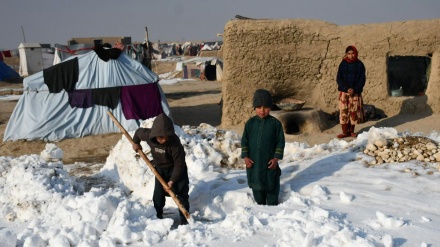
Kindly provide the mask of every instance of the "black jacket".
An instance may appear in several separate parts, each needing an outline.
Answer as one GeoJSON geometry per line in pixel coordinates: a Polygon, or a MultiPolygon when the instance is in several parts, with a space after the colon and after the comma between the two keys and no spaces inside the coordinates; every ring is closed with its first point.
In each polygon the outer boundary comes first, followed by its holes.
{"type": "Polygon", "coordinates": [[[356,62],[348,63],[347,61],[343,60],[340,64],[338,69],[337,78],[338,90],[342,92],[347,92],[349,88],[353,88],[355,93],[361,94],[365,85],[366,79],[366,72],[365,67],[362,61],[358,60],[356,62]]]}
{"type": "Polygon", "coordinates": [[[163,114],[158,115],[154,121],[152,128],[139,128],[135,133],[133,137],[134,143],[138,144],[142,141],[146,141],[149,146],[150,146],[153,159],[152,163],[159,169],[173,169],[173,171],[170,180],[175,183],[179,181],[183,173],[187,173],[187,166],[185,160],[185,152],[179,138],[174,131],[174,126],[172,120],[167,115],[163,114]],[[156,139],[159,136],[165,136],[169,137],[168,141],[163,144],[158,143],[156,139]]]}

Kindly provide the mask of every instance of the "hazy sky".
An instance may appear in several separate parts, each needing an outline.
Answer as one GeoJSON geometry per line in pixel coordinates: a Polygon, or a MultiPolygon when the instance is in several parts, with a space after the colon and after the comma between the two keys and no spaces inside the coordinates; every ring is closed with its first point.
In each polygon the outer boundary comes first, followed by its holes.
{"type": "Polygon", "coordinates": [[[105,0],[0,0],[0,49],[16,49],[21,42],[54,43],[66,44],[71,37],[127,36],[131,37],[133,42],[142,42],[145,37],[145,27],[148,27],[150,41],[222,40],[215,34],[223,33],[224,27],[228,20],[234,19],[236,14],[254,18],[287,19],[317,19],[343,25],[440,18],[440,0],[216,0],[105,0]]]}

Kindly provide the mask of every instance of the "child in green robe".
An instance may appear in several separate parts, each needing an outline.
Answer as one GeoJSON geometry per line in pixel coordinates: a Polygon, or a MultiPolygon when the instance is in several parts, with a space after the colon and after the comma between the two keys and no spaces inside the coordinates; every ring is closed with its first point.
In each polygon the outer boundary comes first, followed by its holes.
{"type": "Polygon", "coordinates": [[[255,201],[261,205],[278,205],[279,201],[280,181],[281,170],[278,165],[278,160],[282,159],[284,151],[285,141],[283,129],[281,122],[270,114],[272,103],[272,96],[267,90],[259,89],[254,92],[253,105],[256,115],[252,117],[246,122],[241,142],[242,150],[241,157],[245,160],[248,184],[252,190],[255,201]]]}

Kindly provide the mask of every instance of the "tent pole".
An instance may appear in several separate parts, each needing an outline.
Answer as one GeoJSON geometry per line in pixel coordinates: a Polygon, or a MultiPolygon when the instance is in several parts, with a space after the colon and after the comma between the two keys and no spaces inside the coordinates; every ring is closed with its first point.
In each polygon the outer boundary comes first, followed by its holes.
{"type": "Polygon", "coordinates": [[[23,26],[21,26],[23,38],[24,39],[24,43],[26,43],[26,40],[24,32],[23,26]]]}
{"type": "Polygon", "coordinates": [[[145,44],[144,59],[144,63],[151,71],[152,69],[151,60],[152,62],[151,43],[149,41],[148,33],[148,29],[149,28],[145,27],[145,44]]]}
{"type": "MultiPolygon", "coordinates": [[[[139,154],[143,159],[156,177],[162,185],[167,193],[170,195],[177,205],[180,211],[182,212],[186,219],[190,219],[190,215],[188,212],[171,189],[166,182],[157,171],[145,154],[140,148],[138,151],[139,154]]],[[[114,116],[109,110],[107,113],[113,121],[119,128],[124,135],[130,142],[131,144],[135,144],[132,138],[129,134],[116,118],[114,116]]]]}

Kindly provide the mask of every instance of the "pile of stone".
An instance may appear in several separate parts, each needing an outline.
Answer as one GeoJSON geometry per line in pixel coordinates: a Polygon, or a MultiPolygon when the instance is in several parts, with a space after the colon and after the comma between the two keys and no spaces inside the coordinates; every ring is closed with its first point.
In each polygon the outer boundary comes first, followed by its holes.
{"type": "Polygon", "coordinates": [[[434,141],[426,137],[408,136],[406,137],[402,137],[391,139],[380,139],[368,144],[363,152],[368,155],[376,158],[372,161],[368,165],[377,165],[385,163],[406,162],[412,160],[416,160],[424,162],[440,162],[440,146],[434,141]]]}

